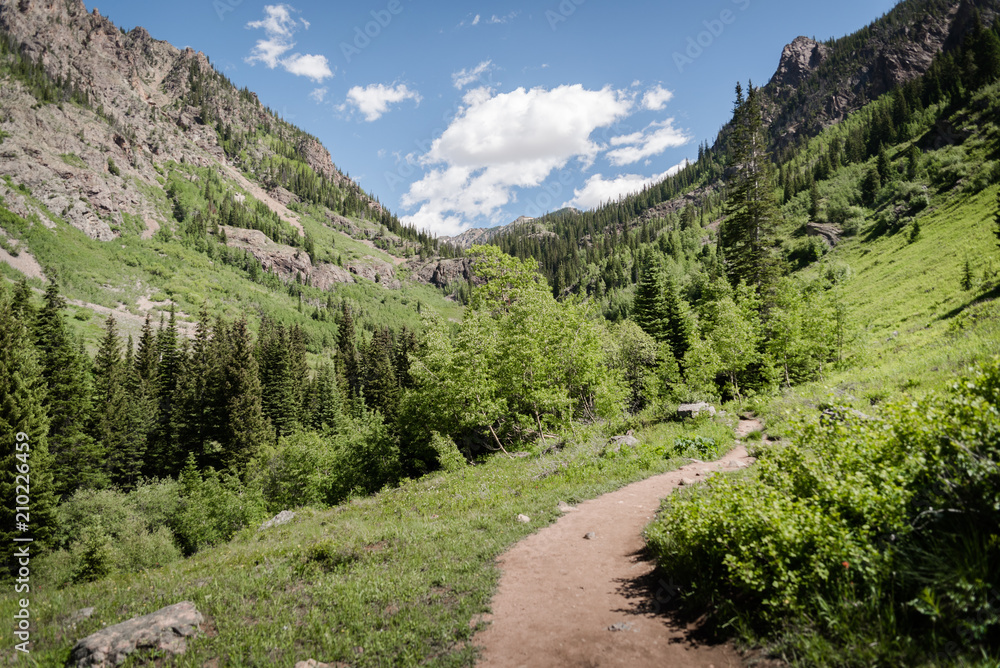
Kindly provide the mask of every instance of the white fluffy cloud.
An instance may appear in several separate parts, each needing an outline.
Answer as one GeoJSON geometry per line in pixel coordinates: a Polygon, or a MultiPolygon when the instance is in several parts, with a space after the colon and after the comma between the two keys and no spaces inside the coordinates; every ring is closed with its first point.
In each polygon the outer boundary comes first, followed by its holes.
{"type": "Polygon", "coordinates": [[[607,159],[615,166],[629,165],[661,153],[667,149],[682,146],[691,141],[691,136],[683,130],[674,127],[674,118],[669,118],[664,121],[651,123],[644,131],[611,138],[611,145],[619,147],[607,152],[607,159]]]}
{"type": "Polygon", "coordinates": [[[318,103],[322,103],[325,99],[328,92],[328,87],[322,87],[313,90],[310,94],[309,97],[313,100],[318,103]]]}
{"type": "Polygon", "coordinates": [[[452,74],[452,79],[454,87],[459,90],[476,81],[492,66],[492,60],[487,60],[481,62],[473,68],[461,70],[452,74]]]}
{"type": "Polygon", "coordinates": [[[589,90],[578,84],[548,89],[517,89],[508,93],[492,95],[479,88],[464,96],[466,105],[421,159],[421,164],[433,169],[412,185],[401,201],[406,208],[420,207],[415,213],[405,218],[406,222],[438,234],[454,234],[470,226],[469,220],[475,218],[493,219],[501,208],[514,199],[513,188],[541,185],[552,171],[577,158],[585,168],[590,166],[602,148],[590,138],[595,129],[610,126],[631,111],[632,101],[627,95],[609,88],[589,90]]]}
{"type": "Polygon", "coordinates": [[[663,88],[658,85],[656,87],[649,90],[644,94],[642,101],[642,105],[645,109],[655,111],[662,110],[673,97],[673,92],[663,88]]]}
{"type": "Polygon", "coordinates": [[[293,36],[301,26],[308,30],[310,23],[302,19],[293,18],[294,9],[288,5],[282,4],[264,6],[265,19],[246,23],[247,29],[264,30],[266,37],[258,41],[245,61],[252,65],[260,62],[273,69],[280,65],[287,71],[298,76],[305,76],[318,83],[333,76],[328,59],[322,55],[295,53],[286,57],[282,57],[295,46],[293,36]]]}
{"type": "Polygon", "coordinates": [[[343,108],[349,105],[353,106],[363,113],[366,121],[372,122],[378,119],[388,111],[390,105],[409,99],[414,100],[418,105],[422,98],[418,92],[410,89],[404,84],[400,84],[393,86],[387,86],[383,84],[372,84],[365,87],[355,86],[350,89],[347,94],[347,100],[343,108]]]}
{"type": "Polygon", "coordinates": [[[600,206],[605,203],[615,201],[626,195],[640,191],[645,187],[658,182],[674,174],[687,165],[689,161],[685,160],[663,173],[649,177],[633,174],[620,175],[606,180],[601,174],[595,174],[588,179],[582,188],[574,190],[574,197],[563,205],[575,207],[584,210],[592,209],[600,206]]]}

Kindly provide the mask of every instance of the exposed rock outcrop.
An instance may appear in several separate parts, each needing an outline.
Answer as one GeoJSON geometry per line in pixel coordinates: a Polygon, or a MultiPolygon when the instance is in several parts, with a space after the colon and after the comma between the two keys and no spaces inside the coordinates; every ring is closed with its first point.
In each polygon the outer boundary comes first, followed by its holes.
{"type": "Polygon", "coordinates": [[[73,648],[67,665],[73,666],[102,668],[106,666],[115,666],[125,661],[127,657],[137,651],[152,650],[173,654],[183,654],[186,650],[186,639],[197,634],[203,618],[192,602],[181,602],[141,617],[131,619],[103,629],[79,641],[73,648]]]}

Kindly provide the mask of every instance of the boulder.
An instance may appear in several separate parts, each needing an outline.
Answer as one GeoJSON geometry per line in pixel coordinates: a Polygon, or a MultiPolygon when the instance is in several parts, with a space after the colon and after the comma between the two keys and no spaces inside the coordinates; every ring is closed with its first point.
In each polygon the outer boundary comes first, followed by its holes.
{"type": "Polygon", "coordinates": [[[274,517],[272,519],[268,520],[261,525],[260,530],[264,530],[289,523],[295,518],[295,513],[287,510],[283,510],[274,517]]]}
{"type": "Polygon", "coordinates": [[[699,416],[703,412],[707,412],[709,416],[714,416],[716,413],[716,409],[712,405],[702,402],[696,403],[687,403],[679,405],[677,411],[678,416],[682,418],[691,418],[699,416]]]}
{"type": "Polygon", "coordinates": [[[73,648],[67,666],[115,666],[125,661],[128,656],[134,652],[144,650],[152,650],[175,654],[183,654],[186,650],[186,639],[196,634],[203,619],[193,603],[185,601],[162,609],[144,616],[131,619],[103,629],[79,641],[73,648]]]}
{"type": "Polygon", "coordinates": [[[633,448],[633,449],[641,443],[633,434],[633,430],[629,430],[623,435],[617,436],[610,438],[605,450],[610,450],[616,453],[620,451],[623,446],[633,448]]]}

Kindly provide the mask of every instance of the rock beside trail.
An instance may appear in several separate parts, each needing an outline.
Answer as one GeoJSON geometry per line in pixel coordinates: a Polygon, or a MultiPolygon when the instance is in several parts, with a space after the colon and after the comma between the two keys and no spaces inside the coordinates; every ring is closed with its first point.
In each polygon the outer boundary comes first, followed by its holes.
{"type": "Polygon", "coordinates": [[[520,523],[530,523],[530,517],[527,516],[523,514],[519,514],[517,517],[517,521],[520,523]]]}
{"type": "Polygon", "coordinates": [[[707,412],[709,416],[713,416],[717,413],[713,405],[702,402],[696,403],[687,403],[679,405],[677,411],[678,416],[682,418],[691,418],[699,416],[703,412],[707,412]]]}
{"type": "Polygon", "coordinates": [[[633,448],[637,447],[641,442],[633,435],[633,430],[629,430],[623,435],[612,437],[605,448],[616,453],[620,451],[623,446],[633,448]]]}
{"type": "Polygon", "coordinates": [[[266,521],[261,525],[260,530],[264,530],[290,523],[295,518],[295,513],[287,510],[283,510],[271,519],[266,521]]]}
{"type": "Polygon", "coordinates": [[[96,667],[115,666],[125,661],[128,656],[137,651],[146,650],[157,650],[173,655],[186,652],[186,638],[196,635],[203,618],[193,603],[185,601],[162,609],[144,616],[131,619],[103,629],[77,642],[72,650],[67,666],[92,666],[96,667]]]}

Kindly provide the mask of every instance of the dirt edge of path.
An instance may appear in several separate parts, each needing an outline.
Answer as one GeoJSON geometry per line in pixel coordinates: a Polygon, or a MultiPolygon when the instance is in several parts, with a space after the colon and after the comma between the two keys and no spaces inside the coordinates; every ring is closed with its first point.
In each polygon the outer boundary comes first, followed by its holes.
{"type": "MultiPolygon", "coordinates": [[[[477,666],[484,668],[585,666],[672,667],[701,666],[719,668],[743,665],[740,653],[729,643],[714,646],[699,639],[694,626],[673,618],[663,604],[672,596],[670,584],[656,583],[656,564],[647,553],[642,532],[658,511],[660,500],[679,487],[694,484],[717,472],[739,470],[754,462],[739,440],[734,449],[715,462],[695,462],[579,504],[553,523],[521,541],[500,557],[501,579],[492,603],[492,613],[482,619],[489,624],[472,639],[482,650],[477,666]]],[[[759,420],[745,419],[736,427],[737,440],[763,427],[759,420]]]]}

